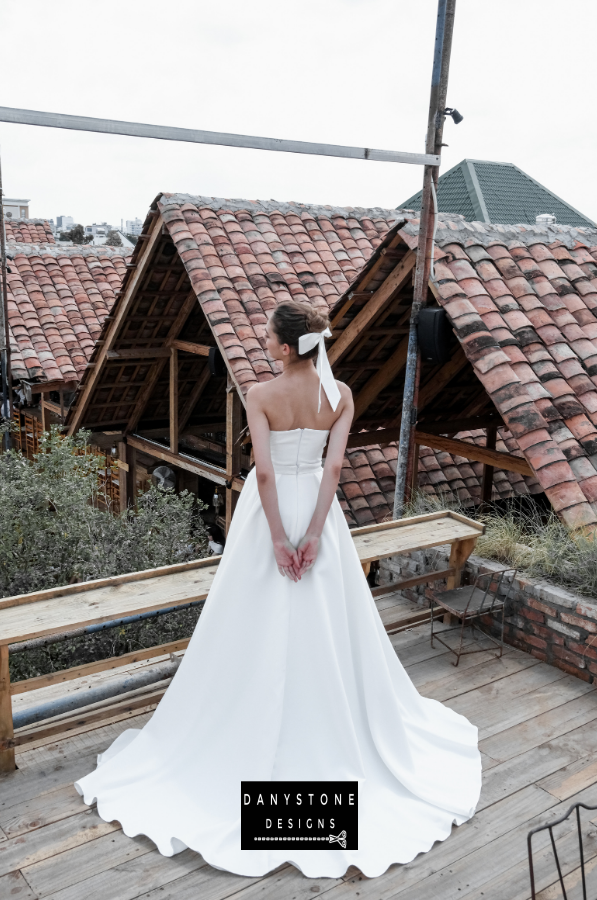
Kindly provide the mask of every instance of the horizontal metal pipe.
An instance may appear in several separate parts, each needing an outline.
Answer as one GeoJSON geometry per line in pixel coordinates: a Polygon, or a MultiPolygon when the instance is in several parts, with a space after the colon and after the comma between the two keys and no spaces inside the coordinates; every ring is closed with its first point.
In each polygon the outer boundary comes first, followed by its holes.
{"type": "Polygon", "coordinates": [[[0,121],[15,124],[21,124],[167,140],[296,153],[419,165],[440,165],[440,156],[432,154],[382,150],[312,142],[296,141],[183,128],[148,124],[5,107],[0,107],[0,121]]]}
{"type": "Polygon", "coordinates": [[[205,600],[199,600],[183,604],[133,615],[119,619],[85,626],[72,631],[59,633],[12,644],[9,644],[9,654],[43,647],[75,637],[131,623],[140,620],[155,617],[187,608],[204,605],[205,600]]]}
{"type": "Polygon", "coordinates": [[[183,657],[175,657],[151,667],[111,681],[103,685],[99,685],[95,688],[83,689],[52,700],[34,707],[14,712],[13,717],[13,728],[20,728],[73,710],[78,709],[171,677],[175,674],[183,657]]]}

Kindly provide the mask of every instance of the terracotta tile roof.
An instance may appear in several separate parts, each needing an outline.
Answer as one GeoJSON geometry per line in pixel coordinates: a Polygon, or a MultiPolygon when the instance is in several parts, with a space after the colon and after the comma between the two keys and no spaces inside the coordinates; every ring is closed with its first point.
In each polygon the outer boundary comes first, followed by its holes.
{"type": "MultiPolygon", "coordinates": [[[[392,517],[394,496],[396,463],[398,454],[397,443],[393,442],[383,448],[377,445],[347,451],[340,481],[338,494],[340,503],[351,527],[379,522],[392,517]]],[[[460,456],[424,447],[419,447],[418,486],[422,492],[448,504],[459,503],[466,507],[477,507],[481,502],[483,464],[460,456]]],[[[509,500],[515,497],[541,493],[543,489],[536,479],[495,468],[493,478],[492,501],[509,500]]],[[[523,455],[511,434],[505,429],[499,429],[496,450],[519,456],[523,455]]],[[[481,429],[454,434],[457,439],[485,446],[485,432],[481,429]]]]}
{"type": "Polygon", "coordinates": [[[271,379],[278,372],[266,358],[263,339],[268,313],[282,300],[295,299],[307,301],[327,311],[361,269],[397,217],[393,211],[309,206],[289,203],[239,201],[164,194],[158,202],[158,207],[186,268],[200,303],[227,357],[235,378],[244,394],[254,382],[271,379]]]}
{"type": "MultiPolygon", "coordinates": [[[[553,507],[572,528],[597,523],[597,232],[593,229],[564,226],[495,226],[465,222],[462,217],[442,216],[437,234],[435,273],[438,302],[445,308],[458,339],[473,370],[510,431],[512,446],[523,452],[553,507]]],[[[418,219],[411,219],[398,231],[411,248],[417,244],[418,219]]]]}
{"type": "Polygon", "coordinates": [[[52,244],[56,243],[49,222],[41,219],[24,219],[5,218],[5,224],[6,238],[8,242],[44,244],[52,244]]]}
{"type": "Polygon", "coordinates": [[[103,248],[65,248],[34,245],[25,245],[16,249],[12,247],[13,261],[9,264],[12,271],[8,276],[8,309],[11,351],[11,368],[14,379],[26,378],[39,381],[78,380],[85,368],[101,332],[103,321],[111,309],[125,273],[126,255],[103,248]]]}
{"type": "MultiPolygon", "coordinates": [[[[433,421],[444,415],[465,415],[471,386],[482,403],[498,410],[514,444],[528,461],[555,510],[573,527],[597,522],[597,230],[582,226],[493,225],[465,221],[462,216],[441,213],[437,234],[435,277],[439,303],[445,308],[463,351],[464,366],[423,410],[423,421],[433,421]]],[[[418,220],[412,213],[396,210],[319,207],[290,203],[240,201],[162,193],[152,208],[160,214],[210,327],[226,357],[233,376],[243,393],[254,382],[274,378],[276,371],[264,355],[263,334],[268,312],[280,301],[294,297],[324,308],[343,305],[347,295],[376,266],[370,292],[397,263],[392,251],[386,253],[388,241],[400,240],[399,254],[417,245],[418,220]]],[[[336,364],[337,375],[358,391],[371,379],[373,349],[377,368],[387,362],[401,340],[398,318],[407,316],[412,292],[407,282],[398,298],[399,313],[386,319],[373,347],[361,333],[358,348],[336,364]]],[[[401,370],[376,398],[357,427],[388,425],[399,416],[403,374],[401,370]]],[[[387,501],[388,484],[371,463],[362,461],[353,480],[376,519],[387,501]]],[[[368,300],[362,293],[337,326],[340,333],[368,300]]],[[[101,380],[89,402],[91,421],[99,421],[94,396],[101,396],[101,380]]],[[[433,382],[439,369],[422,367],[426,378],[433,382]]],[[[141,240],[134,251],[133,264],[144,250],[141,240]]],[[[125,413],[109,413],[118,422],[125,413]]]]}

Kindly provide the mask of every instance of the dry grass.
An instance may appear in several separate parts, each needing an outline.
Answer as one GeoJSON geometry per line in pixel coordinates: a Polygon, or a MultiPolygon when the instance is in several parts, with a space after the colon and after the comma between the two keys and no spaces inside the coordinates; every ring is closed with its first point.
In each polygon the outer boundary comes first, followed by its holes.
{"type": "Polygon", "coordinates": [[[513,566],[533,577],[542,578],[590,597],[597,597],[597,542],[593,537],[580,534],[572,534],[553,512],[544,510],[532,500],[522,509],[512,506],[502,510],[494,507],[488,513],[477,515],[469,507],[449,506],[437,499],[419,492],[409,504],[407,516],[449,508],[483,522],[487,531],[477,542],[475,554],[513,566]]]}

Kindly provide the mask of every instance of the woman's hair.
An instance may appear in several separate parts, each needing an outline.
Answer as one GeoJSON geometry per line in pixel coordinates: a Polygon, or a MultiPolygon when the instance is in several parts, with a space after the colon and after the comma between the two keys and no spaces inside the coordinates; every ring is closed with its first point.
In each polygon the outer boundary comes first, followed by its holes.
{"type": "MultiPolygon", "coordinates": [[[[320,332],[330,325],[328,316],[318,311],[307,303],[295,301],[286,301],[277,306],[271,317],[270,322],[280,343],[286,343],[298,353],[298,345],[299,337],[310,332],[320,332]]],[[[305,359],[314,358],[318,352],[318,345],[311,350],[300,355],[305,359]]]]}

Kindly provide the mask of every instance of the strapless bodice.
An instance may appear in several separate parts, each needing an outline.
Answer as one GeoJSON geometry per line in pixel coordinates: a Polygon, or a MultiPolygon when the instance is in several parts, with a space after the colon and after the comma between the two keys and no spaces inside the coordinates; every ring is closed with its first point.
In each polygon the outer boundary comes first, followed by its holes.
{"type": "Polygon", "coordinates": [[[322,453],[330,431],[302,428],[285,431],[270,431],[270,446],[272,462],[276,474],[284,474],[299,475],[320,472],[322,467],[322,453]]]}

